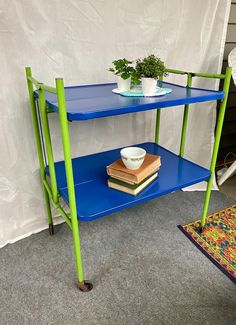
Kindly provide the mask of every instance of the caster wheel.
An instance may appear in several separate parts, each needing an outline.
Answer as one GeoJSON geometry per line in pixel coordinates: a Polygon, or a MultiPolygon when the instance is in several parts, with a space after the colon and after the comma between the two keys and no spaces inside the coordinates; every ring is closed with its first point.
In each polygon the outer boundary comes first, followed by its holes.
{"type": "Polygon", "coordinates": [[[91,281],[86,280],[82,281],[84,282],[78,283],[78,287],[80,291],[84,292],[88,292],[92,290],[93,289],[93,285],[91,281]]]}
{"type": "Polygon", "coordinates": [[[197,232],[198,231],[201,235],[203,231],[203,228],[201,224],[199,224],[196,228],[197,232]]]}
{"type": "Polygon", "coordinates": [[[53,224],[49,224],[49,233],[51,236],[54,235],[54,228],[53,224]]]}

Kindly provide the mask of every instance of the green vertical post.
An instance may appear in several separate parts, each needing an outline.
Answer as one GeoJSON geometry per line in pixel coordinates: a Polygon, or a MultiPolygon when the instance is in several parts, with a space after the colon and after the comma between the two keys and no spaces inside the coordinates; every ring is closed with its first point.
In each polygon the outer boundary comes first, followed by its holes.
{"type": "Polygon", "coordinates": [[[215,142],[214,144],[212,156],[210,168],[211,175],[209,180],[208,181],[207,188],[205,196],[204,204],[202,214],[201,222],[201,226],[204,227],[206,223],[206,219],[209,203],[211,192],[214,175],[216,163],[218,152],[220,141],[225,112],[228,96],[231,78],[232,69],[231,67],[227,67],[225,77],[223,89],[224,93],[224,97],[222,101],[220,106],[217,124],[215,136],[215,142]]]}
{"type": "MultiPolygon", "coordinates": [[[[161,111],[161,109],[157,109],[156,112],[156,122],[155,137],[155,143],[158,144],[159,142],[160,125],[161,111]]],[[[158,79],[161,81],[163,81],[163,75],[158,79]]]]}
{"type": "Polygon", "coordinates": [[[155,139],[155,143],[158,144],[159,142],[160,125],[161,111],[161,109],[157,109],[156,112],[156,124],[155,139]]]}
{"type": "Polygon", "coordinates": [[[52,147],[50,134],[48,118],[47,113],[46,102],[44,92],[44,90],[40,88],[38,92],[39,94],[39,104],[41,113],[42,123],[45,141],[45,144],[47,155],[51,183],[52,193],[52,199],[55,204],[59,203],[58,202],[58,194],[56,177],[52,147]]]}
{"type": "Polygon", "coordinates": [[[56,80],[57,98],[58,96],[59,115],[60,123],[62,138],[63,149],[64,153],[65,167],[67,183],[69,200],[69,204],[71,215],[71,220],[73,237],[75,254],[78,280],[79,287],[81,291],[88,291],[92,289],[92,285],[91,285],[86,281],[85,283],[84,279],[82,263],[81,249],[79,231],[79,226],[77,216],[76,198],[75,195],[74,181],[72,164],[71,153],[70,140],[68,124],[66,108],[65,94],[64,89],[64,84],[63,79],[58,78],[56,80]]]}
{"type": "Polygon", "coordinates": [[[45,201],[47,212],[49,227],[50,233],[53,234],[53,221],[51,211],[49,196],[43,184],[43,182],[46,178],[44,162],[43,155],[41,140],[40,135],[38,120],[35,102],[34,97],[34,93],[33,86],[32,82],[28,80],[28,77],[32,77],[31,69],[30,67],[26,67],[25,69],[27,80],[28,89],[30,102],[32,117],[35,136],[38,155],[40,168],[40,172],[43,190],[45,201]]]}
{"type": "MultiPolygon", "coordinates": [[[[189,104],[186,104],[184,110],[183,121],[182,126],[181,141],[179,154],[182,158],[184,156],[184,152],[186,139],[187,126],[189,110],[189,104]]],[[[187,87],[191,87],[192,85],[192,77],[191,73],[188,73],[187,80],[187,87]]]]}

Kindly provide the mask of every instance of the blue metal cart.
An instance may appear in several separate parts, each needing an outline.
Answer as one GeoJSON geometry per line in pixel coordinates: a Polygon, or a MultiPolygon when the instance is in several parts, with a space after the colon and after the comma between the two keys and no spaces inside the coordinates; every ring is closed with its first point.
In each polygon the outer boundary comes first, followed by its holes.
{"type": "Polygon", "coordinates": [[[79,221],[90,221],[134,205],[169,193],[199,182],[207,181],[208,183],[202,215],[202,228],[205,225],[216,161],[231,77],[231,68],[227,68],[226,74],[189,73],[184,71],[168,69],[168,73],[187,75],[187,87],[159,81],[163,87],[172,88],[172,93],[164,96],[148,98],[142,97],[125,97],[112,93],[115,84],[103,84],[69,87],[64,87],[63,79],[56,79],[56,87],[51,87],[39,82],[32,76],[30,68],[26,68],[26,73],[32,114],[40,167],[42,184],[48,215],[50,234],[53,234],[53,223],[50,204],[52,203],[72,231],[73,236],[79,289],[83,291],[90,291],[92,287],[92,282],[84,280],[80,247],[79,226],[79,221]],[[107,181],[106,166],[119,158],[119,149],[99,153],[72,159],[71,154],[69,130],[69,121],[75,121],[92,119],[149,110],[156,109],[156,133],[154,142],[136,144],[152,154],[160,155],[162,159],[162,167],[159,174],[159,178],[150,186],[136,197],[108,188],[107,181]],[[215,141],[210,169],[204,168],[184,158],[184,150],[188,118],[189,104],[208,101],[217,100],[221,101],[217,124],[215,141]],[[158,145],[161,109],[185,104],[179,156],[158,145]],[[57,112],[59,116],[64,156],[64,160],[59,162],[54,161],[48,118],[48,113],[57,112]],[[215,78],[224,80],[223,91],[216,91],[191,87],[193,77],[215,78]],[[70,210],[69,214],[65,212],[59,201],[61,196],[68,205],[70,210]]]}

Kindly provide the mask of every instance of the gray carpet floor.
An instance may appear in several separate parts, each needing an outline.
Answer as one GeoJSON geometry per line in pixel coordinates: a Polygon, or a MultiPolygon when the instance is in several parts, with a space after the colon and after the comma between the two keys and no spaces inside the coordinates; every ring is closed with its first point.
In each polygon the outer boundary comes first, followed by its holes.
{"type": "MultiPolygon", "coordinates": [[[[200,192],[179,192],[133,207],[93,222],[80,224],[85,277],[93,280],[94,288],[90,293],[81,293],[76,286],[76,278],[71,234],[66,224],[57,226],[55,235],[51,237],[45,231],[0,249],[0,324],[67,324],[87,325],[140,324],[207,325],[236,324],[236,286],[193,245],[180,231],[176,226],[195,220],[200,216],[204,194],[200,192]]],[[[233,199],[229,198],[218,192],[213,192],[210,207],[210,213],[235,203],[233,199]]]]}

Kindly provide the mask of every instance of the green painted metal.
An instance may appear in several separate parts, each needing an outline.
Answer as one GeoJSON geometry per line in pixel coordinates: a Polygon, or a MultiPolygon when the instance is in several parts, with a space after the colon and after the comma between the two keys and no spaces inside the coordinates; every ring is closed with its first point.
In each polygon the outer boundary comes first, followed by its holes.
{"type": "Polygon", "coordinates": [[[201,77],[208,78],[221,79],[225,79],[226,75],[224,74],[218,74],[202,73],[196,73],[188,72],[180,70],[172,69],[166,69],[166,71],[167,73],[183,75],[192,75],[192,77],[201,77]]]}
{"type": "MultiPolygon", "coordinates": [[[[33,77],[32,76],[32,75],[28,76],[27,75],[27,80],[31,82],[33,84],[38,88],[39,88],[39,84],[40,84],[38,80],[37,80],[33,77]]],[[[27,67],[26,69],[28,69],[27,67]]]]}
{"type": "MultiPolygon", "coordinates": [[[[48,215],[49,224],[52,224],[52,219],[50,203],[50,198],[54,206],[67,223],[73,234],[77,274],[78,276],[78,281],[81,285],[84,281],[81,251],[80,245],[79,226],[77,216],[77,212],[75,194],[73,173],[71,155],[70,140],[68,123],[66,109],[66,104],[63,79],[56,79],[56,88],[42,84],[34,78],[32,76],[30,68],[26,68],[26,73],[33,121],[39,160],[41,177],[48,215]],[[59,196],[57,188],[53,154],[47,113],[52,112],[46,106],[45,96],[44,91],[56,93],[58,98],[59,114],[65,164],[65,166],[69,198],[70,216],[64,211],[59,202],[59,196]],[[40,118],[37,114],[33,90],[33,85],[39,89],[39,101],[43,130],[42,138],[44,135],[49,167],[51,185],[47,182],[46,178],[42,147],[41,138],[38,120],[40,118]]],[[[201,223],[204,227],[210,198],[212,184],[219,145],[228,94],[231,75],[231,68],[228,68],[225,75],[221,74],[195,73],[189,73],[184,71],[172,69],[167,69],[167,72],[182,75],[187,75],[187,87],[191,87],[192,81],[192,77],[198,77],[224,79],[224,90],[225,96],[221,103],[216,132],[215,141],[210,168],[211,172],[211,178],[209,179],[204,204],[201,223]]],[[[181,140],[180,149],[180,156],[184,156],[184,150],[186,138],[188,114],[190,105],[186,105],[184,111],[181,140]]],[[[161,110],[157,110],[155,140],[157,144],[159,140],[160,118],[161,110]]]]}
{"type": "Polygon", "coordinates": [[[217,74],[201,73],[191,73],[192,75],[193,76],[206,78],[221,79],[225,79],[226,75],[224,74],[217,74]]]}
{"type": "MultiPolygon", "coordinates": [[[[160,125],[161,111],[162,110],[158,109],[156,111],[156,121],[155,136],[155,141],[158,145],[159,142],[159,139],[160,125]]],[[[163,81],[163,76],[164,75],[160,76],[159,80],[162,81],[163,81]]]]}
{"type": "Polygon", "coordinates": [[[52,199],[52,192],[50,186],[45,178],[43,181],[43,184],[48,193],[50,198],[52,199]]]}
{"type": "Polygon", "coordinates": [[[70,218],[64,210],[59,203],[54,203],[52,199],[52,192],[50,186],[46,180],[44,180],[43,183],[45,187],[45,188],[47,191],[49,196],[52,201],[53,205],[57,210],[66,222],[70,229],[72,230],[72,227],[70,218]]]}
{"type": "Polygon", "coordinates": [[[45,144],[48,162],[50,175],[52,194],[52,199],[54,203],[58,203],[58,193],[56,177],[54,162],[53,152],[52,148],[50,132],[48,118],[46,110],[46,102],[44,92],[44,91],[40,86],[39,91],[39,103],[41,114],[42,123],[44,136],[45,140],[45,144]]]}
{"type": "Polygon", "coordinates": [[[56,112],[50,109],[48,107],[46,111],[48,113],[46,114],[54,113],[56,112]]]}
{"type": "Polygon", "coordinates": [[[42,146],[40,136],[40,135],[37,112],[35,103],[34,98],[33,82],[28,78],[31,77],[31,69],[30,67],[26,67],[25,69],[27,80],[28,89],[30,102],[34,130],[35,136],[38,155],[39,161],[41,178],[46,207],[49,225],[52,225],[53,223],[52,215],[51,210],[49,198],[49,196],[43,184],[43,182],[46,178],[44,162],[43,155],[42,146]]]}
{"type": "Polygon", "coordinates": [[[188,72],[180,70],[172,69],[166,69],[167,74],[168,73],[177,74],[183,75],[188,74],[188,72]]]}
{"type": "Polygon", "coordinates": [[[158,109],[156,111],[156,126],[155,137],[155,141],[158,145],[159,142],[159,139],[160,125],[161,111],[162,110],[158,109]]]}
{"type": "Polygon", "coordinates": [[[42,83],[41,83],[37,80],[31,76],[28,76],[27,79],[33,83],[38,89],[43,89],[41,90],[47,91],[53,93],[57,94],[56,93],[56,88],[54,87],[49,86],[42,83]]]}
{"type": "Polygon", "coordinates": [[[59,111],[59,115],[61,130],[63,147],[64,155],[66,176],[68,189],[69,202],[71,217],[72,229],[74,245],[76,261],[76,265],[78,278],[78,283],[83,283],[84,279],[83,272],[81,250],[80,245],[79,226],[77,216],[76,200],[75,196],[74,181],[71,156],[70,140],[68,124],[66,108],[65,94],[64,89],[64,84],[63,79],[56,79],[56,84],[58,101],[59,111]]]}
{"type": "MultiPolygon", "coordinates": [[[[166,72],[169,73],[183,75],[187,75],[187,87],[191,87],[192,85],[192,77],[215,78],[213,79],[227,79],[226,74],[220,74],[200,73],[195,73],[172,69],[167,69],[166,72]]],[[[181,141],[179,154],[182,158],[184,155],[184,151],[186,140],[187,125],[189,110],[189,104],[185,105],[183,120],[181,137],[181,141]]],[[[157,114],[156,131],[156,143],[158,140],[158,132],[160,124],[160,116],[159,118],[160,112],[158,116],[157,114]]],[[[217,147],[217,151],[218,153],[218,149],[217,147]]]]}
{"type": "Polygon", "coordinates": [[[71,220],[67,214],[61,206],[57,206],[56,208],[57,210],[66,222],[70,229],[72,230],[72,225],[71,220]]]}
{"type": "Polygon", "coordinates": [[[215,136],[215,141],[212,156],[210,168],[211,174],[211,176],[208,182],[207,187],[204,203],[202,214],[201,223],[202,227],[204,227],[206,223],[206,219],[209,203],[214,175],[217,157],[220,141],[222,130],[225,112],[227,101],[231,79],[232,69],[231,67],[227,67],[226,71],[223,89],[224,93],[224,98],[221,103],[219,111],[218,119],[217,124],[215,136]]]}
{"type": "Polygon", "coordinates": [[[56,95],[56,88],[46,85],[41,83],[40,85],[40,89],[42,89],[43,90],[51,93],[55,93],[56,95]]]}
{"type": "MultiPolygon", "coordinates": [[[[189,104],[186,104],[184,110],[183,120],[182,127],[181,139],[180,150],[179,154],[182,158],[184,156],[184,152],[186,140],[187,125],[189,110],[189,104]]],[[[191,87],[192,85],[192,76],[193,75],[189,74],[187,76],[187,87],[191,87]]]]}
{"type": "Polygon", "coordinates": [[[70,151],[69,132],[67,123],[65,102],[63,81],[59,79],[58,89],[59,115],[62,122],[62,136],[65,159],[66,171],[70,201],[70,207],[72,218],[70,218],[60,205],[58,200],[59,196],[57,188],[55,169],[49,126],[47,114],[49,112],[46,106],[44,91],[55,93],[57,93],[57,88],[45,85],[41,83],[31,76],[31,68],[26,68],[26,73],[33,119],[36,141],[38,152],[41,176],[48,215],[49,224],[53,224],[50,203],[50,198],[54,206],[66,222],[69,227],[73,232],[74,245],[75,247],[76,263],[79,283],[83,283],[83,276],[82,261],[80,249],[80,242],[78,224],[76,207],[75,202],[73,176],[70,151]],[[39,96],[39,103],[46,149],[49,167],[51,185],[47,182],[46,178],[42,147],[40,135],[38,119],[33,90],[33,85],[38,88],[39,96]]]}

